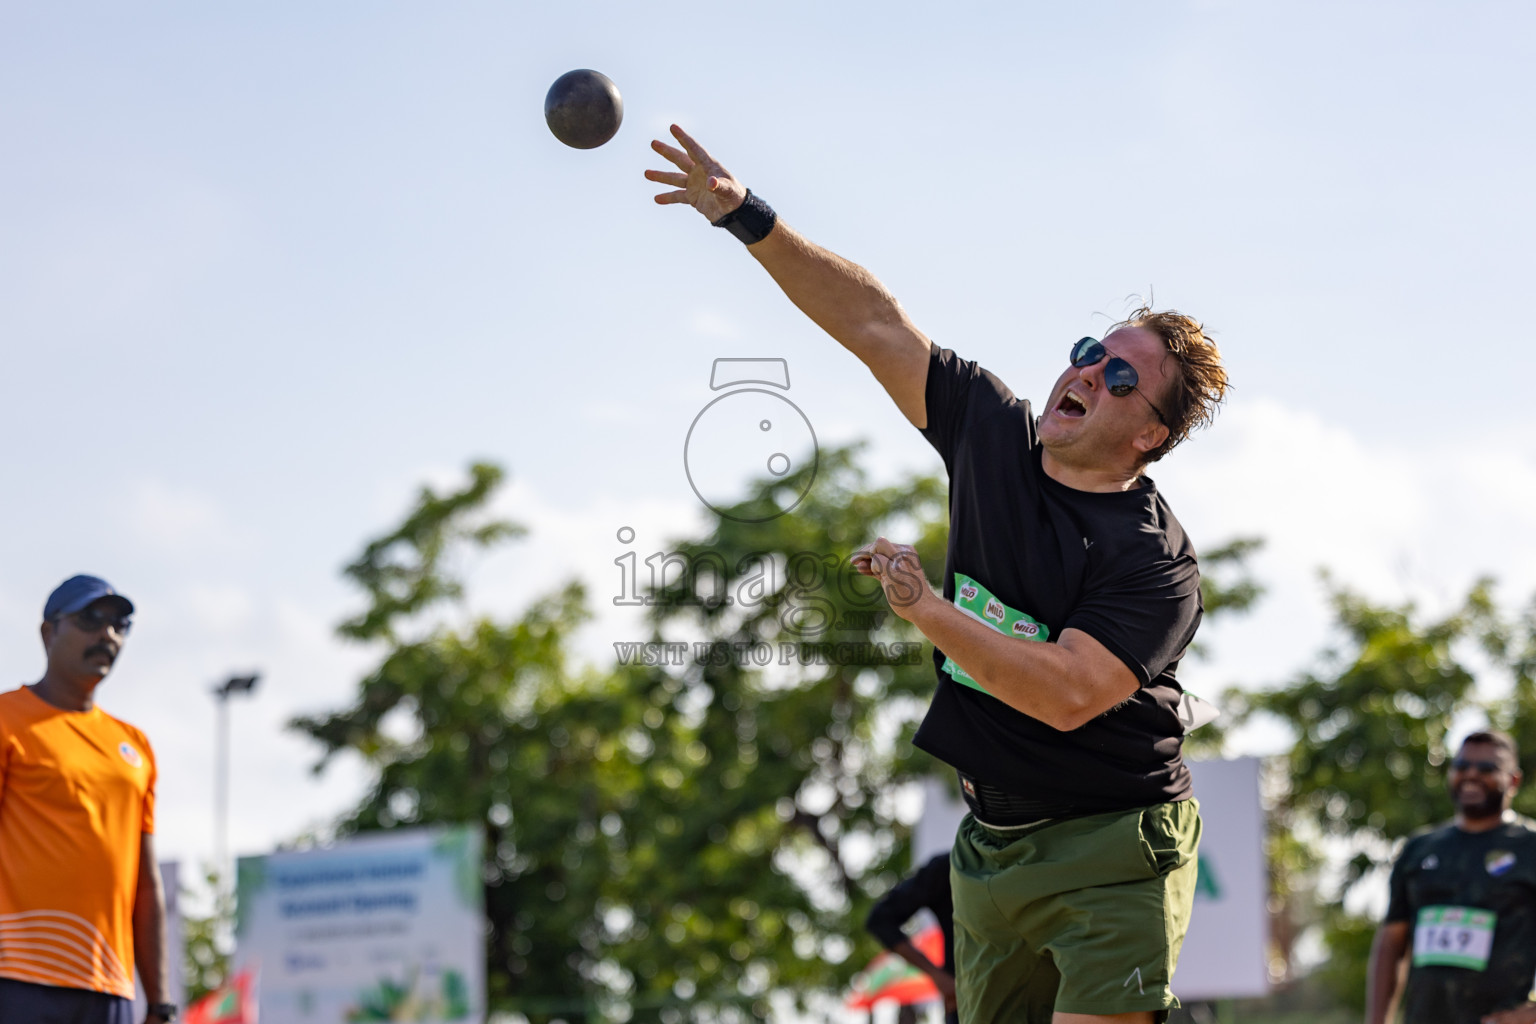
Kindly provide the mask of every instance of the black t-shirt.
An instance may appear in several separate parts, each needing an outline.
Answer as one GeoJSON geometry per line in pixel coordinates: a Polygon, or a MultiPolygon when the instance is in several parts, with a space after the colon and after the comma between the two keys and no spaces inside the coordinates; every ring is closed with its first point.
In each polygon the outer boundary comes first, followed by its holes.
{"type": "Polygon", "coordinates": [[[1184,799],[1190,796],[1190,775],[1180,755],[1184,730],[1177,710],[1183,694],[1174,673],[1202,618],[1199,576],[1194,550],[1152,481],[1127,492],[1098,493],[1069,489],[1044,473],[1032,409],[989,372],[934,345],[926,385],[927,426],[922,433],[943,457],[950,480],[950,525],[943,594],[978,619],[1021,639],[1053,642],[1069,627],[1091,635],[1128,666],[1143,685],[1125,702],[1072,732],[1061,732],[993,698],[936,649],[940,685],[914,741],[921,748],[981,782],[1014,794],[1042,818],[1096,813],[1184,799]]]}
{"type": "Polygon", "coordinates": [[[1536,823],[1511,815],[1511,820],[1488,832],[1469,833],[1449,824],[1410,838],[1392,869],[1386,922],[1407,922],[1410,927],[1410,971],[1404,999],[1404,1024],[1476,1024],[1483,1016],[1520,1005],[1530,998],[1536,979],[1536,823]],[[1449,914],[1424,909],[1445,907],[1492,911],[1496,916],[1485,968],[1413,963],[1415,956],[1433,950],[1470,953],[1477,960],[1476,929],[1441,926],[1438,932],[1429,930],[1438,922],[1450,920],[1449,914]]]}

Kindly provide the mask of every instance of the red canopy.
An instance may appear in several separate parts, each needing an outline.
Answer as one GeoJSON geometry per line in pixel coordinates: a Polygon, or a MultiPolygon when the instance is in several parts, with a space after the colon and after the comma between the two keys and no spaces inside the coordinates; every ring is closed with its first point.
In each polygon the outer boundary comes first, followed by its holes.
{"type": "MultiPolygon", "coordinates": [[[[941,998],[937,988],[927,975],[894,953],[887,951],[872,960],[862,975],[855,979],[855,984],[845,1003],[851,1009],[866,1009],[881,1001],[893,1001],[905,1005],[927,1002],[941,998]]],[[[944,947],[942,931],[937,925],[930,925],[911,938],[910,942],[936,965],[944,966],[944,947]]]]}
{"type": "Polygon", "coordinates": [[[257,1024],[258,1018],[255,973],[254,969],[247,969],[230,978],[225,986],[207,995],[188,1008],[183,1020],[185,1024],[257,1024]]]}

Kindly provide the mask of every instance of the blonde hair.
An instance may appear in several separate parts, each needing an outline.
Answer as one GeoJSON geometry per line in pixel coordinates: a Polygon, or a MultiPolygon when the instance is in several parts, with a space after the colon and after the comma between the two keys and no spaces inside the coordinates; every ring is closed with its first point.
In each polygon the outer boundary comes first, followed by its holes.
{"type": "Polygon", "coordinates": [[[1139,327],[1157,334],[1180,368],[1168,391],[1164,413],[1170,433],[1164,442],[1145,456],[1145,462],[1157,461],[1185,439],[1195,430],[1209,425],[1213,420],[1230,384],[1217,347],[1200,322],[1175,310],[1154,311],[1151,307],[1142,306],[1112,328],[1139,327]]]}

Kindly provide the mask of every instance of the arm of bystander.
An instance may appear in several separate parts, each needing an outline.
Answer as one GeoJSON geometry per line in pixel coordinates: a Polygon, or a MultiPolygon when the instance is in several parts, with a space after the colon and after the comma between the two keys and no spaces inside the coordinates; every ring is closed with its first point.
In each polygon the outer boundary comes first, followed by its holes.
{"type": "MultiPolygon", "coordinates": [[[[903,930],[903,926],[919,911],[926,908],[937,916],[952,915],[948,873],[948,856],[942,855],[930,860],[916,873],[898,883],[873,906],[866,921],[866,929],[884,946],[930,977],[943,998],[946,1009],[952,1011],[956,1008],[955,984],[952,965],[939,966],[913,944],[903,930]]],[[[953,925],[941,919],[940,925],[947,933],[953,925]]]]}
{"type": "Polygon", "coordinates": [[[1377,930],[1371,949],[1368,971],[1365,1024],[1385,1024],[1390,1019],[1402,982],[1410,934],[1409,921],[1386,921],[1377,930]]]}
{"type": "MultiPolygon", "coordinates": [[[[155,854],[152,833],[142,833],[138,877],[132,916],[134,957],[146,1000],[151,1007],[165,1003],[168,986],[165,926],[166,910],[162,880],[155,854]]],[[[165,1019],[151,1014],[146,1017],[146,1024],[161,1024],[165,1019]]]]}

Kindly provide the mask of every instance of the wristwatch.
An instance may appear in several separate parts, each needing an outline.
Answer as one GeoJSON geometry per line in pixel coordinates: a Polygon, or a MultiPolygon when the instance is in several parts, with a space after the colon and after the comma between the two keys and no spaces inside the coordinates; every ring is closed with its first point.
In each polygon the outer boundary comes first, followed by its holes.
{"type": "Polygon", "coordinates": [[[168,1024],[177,1018],[179,1011],[177,1004],[167,1003],[150,1004],[146,1011],[148,1015],[158,1018],[168,1024]]]}

